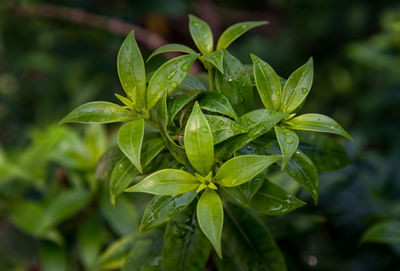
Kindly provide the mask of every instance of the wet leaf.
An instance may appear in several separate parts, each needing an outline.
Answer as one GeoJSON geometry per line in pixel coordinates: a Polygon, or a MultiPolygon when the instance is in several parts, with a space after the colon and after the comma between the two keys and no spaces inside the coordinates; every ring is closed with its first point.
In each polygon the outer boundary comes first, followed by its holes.
{"type": "Polygon", "coordinates": [[[349,139],[353,139],[351,137],[336,121],[329,117],[321,114],[309,113],[311,114],[304,114],[291,119],[283,124],[290,129],[297,130],[302,130],[318,132],[329,133],[337,134],[345,137],[349,139]]]}
{"type": "Polygon", "coordinates": [[[224,217],[223,214],[222,202],[218,194],[214,190],[206,189],[200,198],[197,205],[197,216],[200,227],[202,231],[207,237],[210,241],[217,253],[220,258],[222,258],[221,243],[221,237],[224,217]]]}
{"type": "Polygon", "coordinates": [[[78,107],[66,116],[60,121],[61,124],[66,123],[105,123],[120,122],[132,120],[140,117],[118,105],[112,103],[106,102],[89,102],[78,107]]]}
{"type": "Polygon", "coordinates": [[[169,52],[179,52],[191,54],[196,54],[196,52],[194,50],[187,46],[181,44],[171,43],[172,44],[167,44],[160,47],[151,54],[148,58],[146,62],[147,62],[152,58],[157,55],[169,52]]]}
{"type": "Polygon", "coordinates": [[[288,129],[277,126],[275,126],[275,131],[278,142],[283,156],[282,167],[284,169],[290,159],[296,151],[299,143],[299,139],[296,133],[288,129]]]}
{"type": "Polygon", "coordinates": [[[158,195],[173,195],[185,193],[196,189],[200,184],[196,177],[186,172],[181,170],[171,169],[164,169],[149,175],[137,184],[125,190],[125,192],[141,192],[153,194],[158,195]]]}
{"type": "Polygon", "coordinates": [[[235,24],[226,29],[222,34],[219,39],[217,45],[217,49],[225,49],[234,41],[242,35],[248,31],[256,27],[270,23],[266,21],[249,21],[247,22],[243,22],[235,24]]]}
{"type": "Polygon", "coordinates": [[[213,50],[213,35],[211,30],[208,24],[202,20],[193,15],[189,15],[189,30],[193,40],[198,48],[202,54],[208,54],[212,52],[213,50]]]}
{"type": "Polygon", "coordinates": [[[237,115],[229,101],[224,95],[217,92],[213,92],[209,91],[202,94],[198,100],[198,102],[201,108],[208,111],[217,113],[228,116],[234,119],[237,119],[237,115]]]}
{"type": "Polygon", "coordinates": [[[223,50],[217,50],[212,53],[207,55],[203,55],[201,58],[208,62],[215,67],[222,73],[224,73],[223,60],[224,54],[223,50]]]}
{"type": "Polygon", "coordinates": [[[133,103],[136,107],[145,110],[146,108],[146,76],[144,64],[143,59],[137,44],[134,37],[134,31],[131,31],[126,38],[122,44],[120,50],[118,54],[117,62],[118,74],[122,85],[124,90],[133,103]]]}
{"type": "Polygon", "coordinates": [[[221,116],[211,115],[206,115],[207,120],[213,135],[213,140],[214,144],[217,144],[228,139],[229,138],[239,134],[242,134],[247,132],[247,130],[233,120],[221,116]]]}
{"type": "Polygon", "coordinates": [[[143,230],[159,225],[168,221],[176,215],[183,211],[193,200],[196,196],[196,191],[192,191],[183,194],[170,196],[155,196],[148,204],[144,213],[140,227],[141,230],[143,230]]]}
{"type": "Polygon", "coordinates": [[[185,129],[184,139],[185,149],[187,156],[192,166],[200,173],[205,176],[211,171],[214,161],[213,136],[207,120],[202,112],[198,103],[196,102],[194,106],[191,114],[187,122],[185,129]]]}

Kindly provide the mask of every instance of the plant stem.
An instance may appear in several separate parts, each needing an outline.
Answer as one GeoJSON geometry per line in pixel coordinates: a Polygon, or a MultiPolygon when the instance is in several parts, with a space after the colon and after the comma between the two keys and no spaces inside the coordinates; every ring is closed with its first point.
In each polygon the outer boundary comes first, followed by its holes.
{"type": "Polygon", "coordinates": [[[209,83],[209,87],[210,91],[214,91],[214,69],[212,66],[209,70],[208,68],[209,83]]]}

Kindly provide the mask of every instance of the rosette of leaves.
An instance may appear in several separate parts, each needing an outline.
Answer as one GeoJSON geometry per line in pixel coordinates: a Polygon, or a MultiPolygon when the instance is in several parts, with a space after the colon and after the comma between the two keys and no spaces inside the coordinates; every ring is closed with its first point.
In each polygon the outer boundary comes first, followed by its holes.
{"type": "Polygon", "coordinates": [[[121,83],[128,97],[117,96],[124,105],[119,105],[106,102],[95,102],[82,105],[66,116],[62,122],[102,123],[125,122],[118,131],[118,146],[124,155],[115,165],[110,178],[110,191],[113,204],[122,192],[141,192],[155,195],[146,208],[140,228],[130,252],[125,258],[124,270],[203,270],[209,256],[212,245],[220,259],[213,257],[219,270],[234,269],[239,266],[244,270],[286,270],[285,262],[282,255],[269,232],[254,214],[282,215],[306,204],[276,184],[268,180],[267,168],[274,170],[280,168],[308,191],[317,203],[319,182],[317,169],[325,171],[341,168],[349,162],[346,153],[336,141],[326,136],[297,134],[292,130],[301,130],[332,133],[350,137],[332,118],[318,114],[295,115],[303,104],[311,88],[313,76],[312,59],[297,70],[286,80],[281,79],[267,63],[252,54],[254,78],[257,86],[252,86],[251,75],[241,62],[227,51],[227,47],[245,32],[268,22],[247,22],[235,24],[224,31],[218,40],[215,51],[212,31],[207,23],[190,14],[189,19],[189,31],[200,53],[184,45],[178,44],[168,44],[155,51],[149,58],[162,53],[175,51],[186,53],[168,61],[155,71],[147,84],[143,58],[134,39],[133,31],[124,41],[118,55],[118,71],[121,83]],[[208,72],[209,84],[208,88],[199,80],[187,73],[197,58],[208,72]],[[256,94],[260,96],[264,108],[255,107],[256,94]]]}

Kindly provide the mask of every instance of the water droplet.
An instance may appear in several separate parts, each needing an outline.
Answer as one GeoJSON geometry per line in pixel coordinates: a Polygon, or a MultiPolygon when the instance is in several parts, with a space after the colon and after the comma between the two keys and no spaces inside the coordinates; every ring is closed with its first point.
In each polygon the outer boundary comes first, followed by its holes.
{"type": "Polygon", "coordinates": [[[169,79],[170,79],[175,75],[176,71],[177,70],[172,71],[167,77],[169,79]]]}
{"type": "Polygon", "coordinates": [[[227,80],[230,82],[232,82],[232,78],[230,76],[227,80]]]}
{"type": "Polygon", "coordinates": [[[333,130],[336,128],[334,126],[330,126],[330,129],[333,130]]]}
{"type": "Polygon", "coordinates": [[[176,88],[177,87],[177,83],[176,82],[172,82],[169,84],[172,88],[176,88]]]}
{"type": "Polygon", "coordinates": [[[219,120],[219,125],[222,126],[224,125],[224,121],[222,119],[220,122],[219,120]]]}
{"type": "Polygon", "coordinates": [[[308,91],[306,88],[303,88],[302,91],[305,95],[308,91]]]}
{"type": "Polygon", "coordinates": [[[187,65],[182,65],[181,68],[181,70],[185,72],[189,70],[189,66],[187,65]]]}
{"type": "Polygon", "coordinates": [[[287,140],[286,138],[286,143],[288,144],[292,144],[293,142],[293,140],[288,138],[287,140]]]}
{"type": "Polygon", "coordinates": [[[276,91],[276,95],[280,96],[278,95],[280,95],[280,91],[276,91]]]}

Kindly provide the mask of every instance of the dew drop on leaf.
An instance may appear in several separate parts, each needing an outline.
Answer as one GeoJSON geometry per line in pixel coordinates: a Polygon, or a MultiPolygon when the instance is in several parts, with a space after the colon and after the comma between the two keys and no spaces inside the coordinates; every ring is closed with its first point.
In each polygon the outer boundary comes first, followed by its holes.
{"type": "Polygon", "coordinates": [[[175,82],[171,82],[170,85],[172,88],[176,88],[177,87],[177,83],[175,82]]]}
{"type": "Polygon", "coordinates": [[[288,138],[287,140],[286,138],[286,143],[288,144],[292,144],[293,142],[293,140],[288,138]]]}

